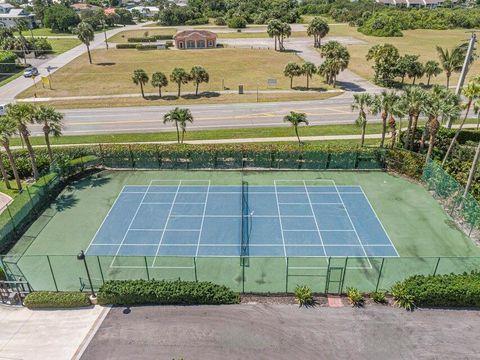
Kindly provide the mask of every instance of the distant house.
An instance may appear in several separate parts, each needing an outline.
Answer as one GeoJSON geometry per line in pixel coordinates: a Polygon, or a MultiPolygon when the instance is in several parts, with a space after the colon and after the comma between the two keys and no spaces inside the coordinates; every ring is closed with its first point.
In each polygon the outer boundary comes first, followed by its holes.
{"type": "Polygon", "coordinates": [[[150,6],[137,6],[127,9],[131,12],[134,10],[138,11],[141,14],[145,17],[154,17],[159,12],[159,8],[158,7],[150,6]]]}
{"type": "MultiPolygon", "coordinates": [[[[398,6],[411,7],[415,7],[419,8],[421,7],[434,8],[441,7],[443,4],[444,0],[376,0],[377,3],[381,3],[385,5],[398,6]]],[[[451,2],[456,2],[455,0],[451,2]]]]}
{"type": "Polygon", "coordinates": [[[175,42],[175,46],[179,49],[196,49],[211,48],[215,48],[216,46],[217,35],[213,32],[204,30],[182,30],[184,31],[177,32],[174,37],[175,42]]]}
{"type": "Polygon", "coordinates": [[[0,3],[0,27],[12,28],[16,26],[18,21],[21,20],[25,21],[28,27],[32,28],[36,26],[35,21],[34,15],[29,13],[23,9],[15,8],[10,4],[6,3],[0,3]]]}

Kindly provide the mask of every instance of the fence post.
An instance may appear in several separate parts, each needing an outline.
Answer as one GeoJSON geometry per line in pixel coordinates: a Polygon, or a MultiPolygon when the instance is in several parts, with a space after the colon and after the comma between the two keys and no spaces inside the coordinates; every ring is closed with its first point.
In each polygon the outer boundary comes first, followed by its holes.
{"type": "Polygon", "coordinates": [[[433,275],[434,276],[436,275],[438,268],[441,258],[442,257],[438,257],[434,270],[433,275]]]}
{"type": "Polygon", "coordinates": [[[382,258],[381,266],[380,267],[379,274],[376,285],[375,290],[376,293],[378,290],[381,277],[383,269],[384,263],[385,258],[382,258]]]}
{"type": "Polygon", "coordinates": [[[55,287],[57,293],[59,291],[58,288],[57,284],[53,270],[50,259],[49,255],[46,255],[46,256],[48,262],[52,277],[55,287]]]}
{"type": "Polygon", "coordinates": [[[286,274],[285,289],[285,293],[288,293],[288,284],[289,270],[288,272],[289,268],[289,259],[290,258],[286,257],[286,274]]]}
{"type": "Polygon", "coordinates": [[[349,258],[348,255],[345,260],[344,269],[341,281],[340,294],[341,295],[343,293],[344,283],[345,278],[347,270],[347,266],[349,258]]]}
{"type": "Polygon", "coordinates": [[[105,282],[102,268],[100,261],[99,256],[97,256],[97,260],[100,272],[100,273],[102,280],[102,284],[106,283],[105,282]]]}
{"type": "Polygon", "coordinates": [[[193,257],[194,271],[195,282],[198,282],[197,269],[196,261],[196,257],[193,257]]]}
{"type": "Polygon", "coordinates": [[[8,214],[10,218],[12,224],[12,228],[15,233],[16,233],[16,228],[11,212],[8,204],[7,203],[6,207],[8,214]]]}
{"type": "Polygon", "coordinates": [[[243,257],[241,258],[242,270],[242,294],[246,293],[245,292],[245,258],[243,257]]]}
{"type": "Polygon", "coordinates": [[[149,272],[148,268],[147,259],[145,255],[144,257],[145,267],[147,276],[147,280],[150,280],[149,272]]]}
{"type": "Polygon", "coordinates": [[[29,201],[31,206],[31,210],[36,214],[37,214],[35,210],[31,195],[31,194],[29,190],[29,186],[25,186],[25,188],[29,197],[29,201]]]}

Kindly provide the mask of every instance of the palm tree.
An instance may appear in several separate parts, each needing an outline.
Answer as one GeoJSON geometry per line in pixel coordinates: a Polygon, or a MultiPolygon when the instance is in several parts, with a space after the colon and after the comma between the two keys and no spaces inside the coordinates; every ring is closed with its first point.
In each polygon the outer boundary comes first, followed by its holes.
{"type": "Polygon", "coordinates": [[[442,161],[442,166],[445,166],[447,160],[449,156],[466,121],[474,99],[480,97],[480,84],[476,81],[480,80],[478,77],[474,80],[470,81],[467,85],[462,88],[462,93],[467,99],[466,107],[466,111],[462,122],[456,131],[456,132],[450,143],[446,153],[442,161]]]}
{"type": "Polygon", "coordinates": [[[447,89],[449,88],[450,78],[453,72],[457,72],[461,71],[468,48],[468,43],[464,43],[457,46],[450,51],[448,49],[444,49],[439,46],[436,47],[439,57],[441,65],[446,74],[447,80],[446,85],[447,89]]]}
{"type": "Polygon", "coordinates": [[[177,84],[178,90],[177,97],[180,97],[181,91],[181,84],[187,84],[190,80],[190,75],[182,68],[174,68],[170,76],[170,81],[174,82],[177,84]]]}
{"type": "Polygon", "coordinates": [[[37,108],[36,108],[34,116],[36,123],[43,125],[44,136],[50,162],[52,164],[54,160],[52,151],[50,143],[50,135],[53,135],[55,137],[59,137],[62,133],[62,129],[63,125],[62,122],[64,117],[63,114],[55,110],[52,106],[41,105],[37,108]]]}
{"type": "Polygon", "coordinates": [[[477,116],[477,123],[476,130],[479,130],[480,128],[480,100],[476,100],[474,104],[474,111],[477,116]]]}
{"type": "Polygon", "coordinates": [[[291,111],[289,115],[284,116],[283,120],[285,121],[283,122],[289,122],[292,126],[293,127],[298,140],[300,146],[301,142],[298,131],[298,126],[302,124],[302,123],[308,126],[309,124],[305,113],[298,113],[291,111]]]}
{"type": "Polygon", "coordinates": [[[380,95],[375,95],[372,102],[371,107],[373,113],[381,113],[382,123],[382,136],[380,146],[384,147],[385,138],[387,130],[387,120],[390,114],[392,114],[399,100],[399,97],[394,91],[388,92],[384,90],[380,95]]]}
{"type": "Polygon", "coordinates": [[[407,150],[407,148],[413,149],[418,122],[419,116],[420,116],[423,104],[426,98],[426,92],[421,88],[417,86],[408,86],[405,90],[401,97],[401,105],[405,113],[408,114],[408,122],[406,140],[404,146],[407,150]]]}
{"type": "Polygon", "coordinates": [[[430,84],[431,77],[433,76],[435,77],[442,73],[442,68],[441,68],[439,63],[433,60],[432,60],[425,62],[424,69],[425,74],[427,77],[427,86],[431,85],[430,84]]]}
{"type": "Polygon", "coordinates": [[[293,88],[293,78],[296,77],[301,76],[303,73],[302,67],[299,64],[291,62],[286,65],[286,66],[284,70],[284,74],[285,76],[290,78],[290,88],[293,88]]]}
{"type": "Polygon", "coordinates": [[[329,31],[329,27],[327,22],[323,19],[319,17],[314,17],[316,18],[313,18],[307,29],[307,35],[309,36],[313,36],[314,38],[314,47],[316,48],[320,48],[321,46],[321,39],[325,37],[328,33],[329,31]]]}
{"type": "MultiPolygon", "coordinates": [[[[10,139],[17,131],[17,125],[15,121],[13,121],[11,117],[2,116],[4,117],[0,117],[0,143],[4,148],[11,166],[14,177],[19,191],[22,190],[22,184],[18,172],[15,159],[11,151],[10,146],[10,139]]],[[[2,174],[6,182],[6,186],[10,189],[10,185],[8,182],[8,178],[4,169],[2,169],[2,174]]],[[[3,161],[2,166],[3,168],[3,161]]]]}
{"type": "Polygon", "coordinates": [[[430,161],[437,134],[441,125],[438,119],[441,116],[445,118],[454,118],[459,116],[461,112],[461,108],[457,97],[446,89],[435,85],[428,94],[427,99],[423,106],[422,112],[427,116],[428,120],[426,126],[426,132],[429,137],[429,145],[426,157],[426,163],[430,161]]]}
{"type": "Polygon", "coordinates": [[[144,89],[144,85],[148,84],[149,78],[146,72],[142,69],[136,69],[133,74],[132,79],[135,85],[140,85],[141,92],[142,98],[145,98],[144,89]]]}
{"type": "Polygon", "coordinates": [[[159,91],[159,95],[160,99],[162,97],[162,93],[161,91],[162,87],[166,87],[168,84],[168,80],[165,74],[161,72],[156,72],[152,74],[151,85],[154,87],[158,87],[159,91]]]}
{"type": "Polygon", "coordinates": [[[195,94],[197,97],[198,93],[199,84],[203,82],[204,83],[208,83],[209,81],[209,75],[205,68],[204,68],[200,66],[193,66],[190,73],[190,78],[195,84],[195,94]]]}
{"type": "Polygon", "coordinates": [[[286,38],[290,37],[291,33],[291,28],[289,24],[287,23],[282,23],[280,29],[280,35],[279,39],[280,49],[281,51],[285,50],[284,45],[284,38],[286,38]]]}
{"type": "Polygon", "coordinates": [[[175,109],[170,111],[164,115],[164,119],[163,123],[165,124],[169,122],[174,122],[176,127],[177,137],[177,142],[183,144],[184,136],[186,132],[186,126],[187,122],[193,123],[193,117],[189,109],[184,109],[176,107],[175,109]],[[182,134],[180,138],[180,128],[182,132],[182,134]]]}
{"type": "Polygon", "coordinates": [[[29,139],[30,133],[27,126],[29,124],[33,124],[35,121],[34,114],[35,116],[35,107],[30,104],[9,104],[6,109],[5,117],[16,124],[18,131],[22,138],[27,148],[31,162],[32,170],[35,180],[39,180],[39,174],[36,162],[34,151],[29,139]]]}
{"type": "Polygon", "coordinates": [[[341,71],[345,70],[348,66],[350,58],[350,55],[346,47],[345,47],[336,41],[330,41],[321,47],[321,53],[322,57],[325,57],[325,61],[319,66],[318,71],[319,74],[325,77],[327,83],[330,85],[336,86],[336,78],[341,71]]]}
{"type": "Polygon", "coordinates": [[[358,116],[355,122],[359,127],[360,125],[362,129],[361,142],[361,146],[364,146],[366,128],[367,124],[367,119],[366,114],[372,104],[373,99],[371,95],[367,93],[361,93],[357,94],[354,94],[353,98],[353,102],[351,106],[352,111],[354,110],[358,110],[358,116]]]}
{"type": "Polygon", "coordinates": [[[86,45],[90,65],[91,63],[92,65],[92,60],[89,46],[90,46],[91,41],[95,40],[94,39],[94,30],[92,26],[88,23],[84,21],[80,22],[76,28],[74,28],[73,33],[76,34],[79,40],[86,45]]]}
{"type": "Polygon", "coordinates": [[[267,28],[267,32],[269,36],[269,37],[274,38],[275,44],[275,51],[279,50],[278,49],[277,46],[281,33],[282,24],[280,20],[274,19],[268,22],[267,28]]]}
{"type": "Polygon", "coordinates": [[[310,62],[305,62],[302,66],[302,71],[303,73],[306,77],[306,88],[309,89],[309,79],[313,77],[314,73],[315,75],[317,71],[316,65],[310,62]]]}

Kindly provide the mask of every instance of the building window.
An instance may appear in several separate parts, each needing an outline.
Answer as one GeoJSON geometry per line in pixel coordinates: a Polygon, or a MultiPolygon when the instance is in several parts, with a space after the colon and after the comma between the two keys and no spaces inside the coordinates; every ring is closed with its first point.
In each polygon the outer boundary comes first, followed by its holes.
{"type": "Polygon", "coordinates": [[[203,40],[198,40],[197,43],[197,48],[205,48],[205,41],[203,40]]]}
{"type": "Polygon", "coordinates": [[[213,41],[212,40],[208,40],[208,47],[213,47],[213,41]]]}
{"type": "Polygon", "coordinates": [[[195,41],[191,40],[188,40],[187,42],[187,46],[185,47],[190,48],[195,48],[195,41]]]}

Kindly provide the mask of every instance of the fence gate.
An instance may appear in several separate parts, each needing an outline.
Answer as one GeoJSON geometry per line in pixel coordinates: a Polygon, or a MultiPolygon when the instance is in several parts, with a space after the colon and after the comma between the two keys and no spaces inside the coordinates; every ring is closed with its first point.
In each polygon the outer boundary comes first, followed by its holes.
{"type": "Polygon", "coordinates": [[[2,304],[15,305],[22,305],[24,299],[32,290],[28,282],[22,281],[0,281],[0,301],[2,304]]]}
{"type": "Polygon", "coordinates": [[[343,287],[344,274],[345,268],[343,267],[329,267],[327,270],[326,282],[325,287],[325,293],[337,294],[341,294],[343,287]]]}

